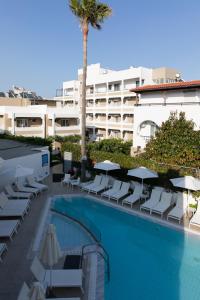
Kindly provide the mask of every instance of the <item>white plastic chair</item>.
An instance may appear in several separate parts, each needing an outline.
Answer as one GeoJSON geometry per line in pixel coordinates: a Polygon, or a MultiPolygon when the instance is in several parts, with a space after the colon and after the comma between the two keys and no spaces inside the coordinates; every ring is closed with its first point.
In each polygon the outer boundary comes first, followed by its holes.
{"type": "Polygon", "coordinates": [[[65,184],[69,187],[71,175],[69,174],[65,174],[64,178],[61,182],[62,185],[65,184]]]}

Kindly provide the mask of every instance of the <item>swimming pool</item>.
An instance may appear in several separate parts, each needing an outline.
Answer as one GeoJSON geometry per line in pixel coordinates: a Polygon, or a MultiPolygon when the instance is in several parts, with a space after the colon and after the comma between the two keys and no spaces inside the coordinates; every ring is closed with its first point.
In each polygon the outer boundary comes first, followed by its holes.
{"type": "Polygon", "coordinates": [[[129,214],[94,200],[89,197],[75,196],[65,198],[58,197],[54,203],[54,207],[62,207],[67,209],[74,208],[79,212],[81,218],[90,219],[101,232],[101,242],[109,254],[110,260],[111,273],[110,282],[105,285],[105,299],[108,300],[166,300],[200,300],[200,239],[199,237],[166,227],[139,217],[129,214]]]}

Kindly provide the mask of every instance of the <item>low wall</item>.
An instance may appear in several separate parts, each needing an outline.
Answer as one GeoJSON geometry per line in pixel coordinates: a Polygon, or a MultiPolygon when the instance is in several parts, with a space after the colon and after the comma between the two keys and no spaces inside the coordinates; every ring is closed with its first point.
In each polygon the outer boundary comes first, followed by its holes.
{"type": "MultiPolygon", "coordinates": [[[[44,174],[49,175],[50,169],[50,155],[48,150],[45,150],[38,153],[33,154],[25,156],[17,157],[12,159],[4,160],[2,166],[0,170],[0,190],[3,190],[3,188],[6,184],[14,182],[16,180],[15,175],[15,171],[17,166],[19,165],[28,168],[34,169],[34,174],[36,175],[40,173],[41,172],[44,174]],[[45,154],[49,155],[48,156],[48,162],[46,163],[45,164],[43,155],[45,154]]],[[[24,178],[21,178],[21,181],[24,181],[24,178]]]]}

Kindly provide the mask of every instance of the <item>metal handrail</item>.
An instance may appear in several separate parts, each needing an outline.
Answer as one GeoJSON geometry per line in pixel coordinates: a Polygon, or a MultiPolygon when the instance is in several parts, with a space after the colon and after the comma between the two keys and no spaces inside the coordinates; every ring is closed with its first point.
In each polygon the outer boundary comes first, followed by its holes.
{"type": "Polygon", "coordinates": [[[55,208],[54,203],[52,203],[51,210],[53,211],[69,218],[76,222],[84,228],[93,238],[97,243],[100,243],[101,241],[101,232],[93,222],[85,216],[84,215],[84,220],[80,215],[80,211],[75,210],[75,209],[68,205],[68,208],[67,206],[63,207],[64,206],[59,207],[58,204],[55,208]]]}
{"type": "Polygon", "coordinates": [[[104,260],[106,264],[106,268],[107,280],[109,283],[110,279],[110,264],[109,255],[108,253],[103,246],[99,243],[94,243],[96,244],[88,244],[83,246],[82,249],[82,259],[85,254],[98,253],[104,260]],[[99,248],[97,248],[94,250],[90,250],[86,252],[83,251],[88,247],[92,247],[90,246],[94,246],[98,247],[104,251],[102,252],[97,249],[99,248]]]}
{"type": "MultiPolygon", "coordinates": [[[[62,207],[54,207],[52,204],[51,209],[51,211],[55,212],[68,218],[76,222],[81,226],[92,236],[96,243],[92,243],[88,244],[82,246],[82,259],[85,254],[98,253],[104,260],[106,264],[106,271],[108,282],[110,279],[110,266],[109,255],[108,253],[101,243],[101,234],[100,230],[96,227],[97,226],[90,221],[92,220],[87,219],[87,222],[84,222],[76,214],[79,212],[75,210],[70,207],[70,211],[65,211],[67,210],[62,207]],[[85,252],[85,249],[92,246],[94,246],[97,248],[94,250],[92,250],[85,252]],[[94,226],[96,230],[96,232],[95,232],[90,229],[90,226],[86,226],[90,223],[93,227],[94,226]],[[98,232],[98,237],[95,233],[98,232]],[[98,248],[102,249],[102,251],[101,252],[98,248]]],[[[86,218],[84,215],[84,219],[86,218]]],[[[54,202],[51,203],[54,204],[54,202]]]]}

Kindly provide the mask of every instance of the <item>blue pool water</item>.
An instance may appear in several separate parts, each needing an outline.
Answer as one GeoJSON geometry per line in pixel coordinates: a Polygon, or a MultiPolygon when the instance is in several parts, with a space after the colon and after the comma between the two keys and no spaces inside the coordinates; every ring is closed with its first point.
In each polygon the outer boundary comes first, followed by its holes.
{"type": "Polygon", "coordinates": [[[112,300],[200,300],[200,238],[192,235],[171,229],[121,211],[93,200],[88,197],[80,197],[74,196],[66,199],[60,197],[54,202],[54,207],[61,207],[66,210],[75,209],[80,218],[90,220],[101,232],[101,241],[103,245],[108,252],[110,257],[111,275],[110,282],[105,285],[105,300],[112,300]]]}

